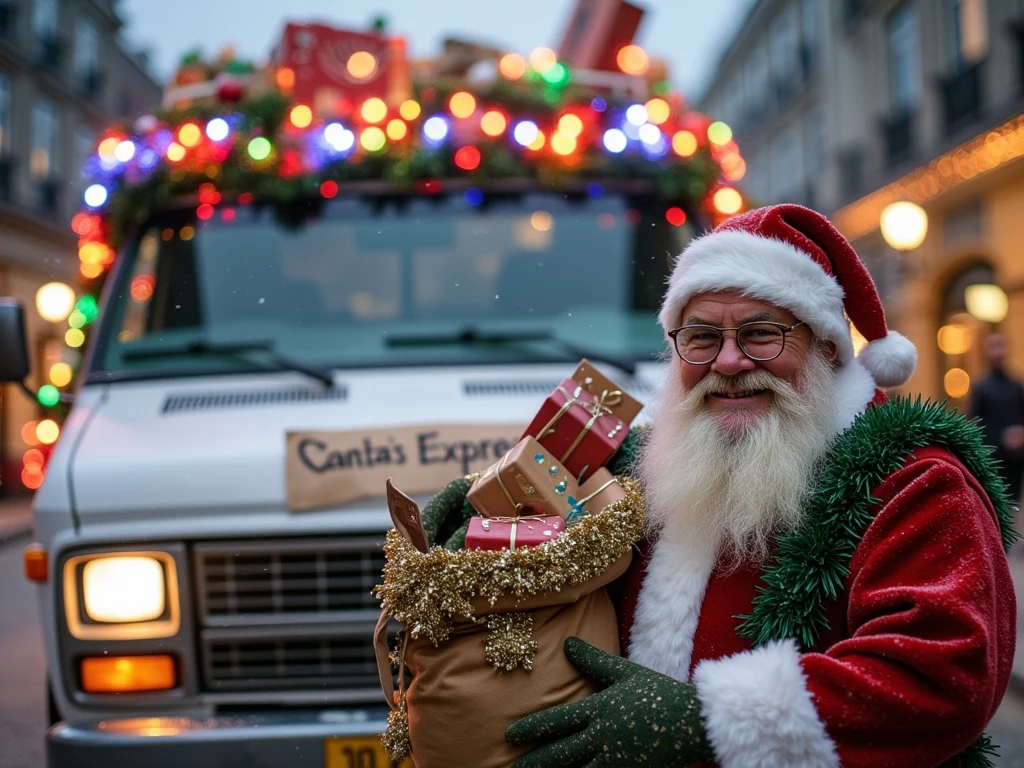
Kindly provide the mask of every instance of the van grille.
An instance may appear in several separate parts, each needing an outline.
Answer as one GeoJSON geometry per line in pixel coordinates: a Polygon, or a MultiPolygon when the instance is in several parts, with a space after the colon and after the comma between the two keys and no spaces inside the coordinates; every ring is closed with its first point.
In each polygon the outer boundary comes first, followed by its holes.
{"type": "Polygon", "coordinates": [[[345,401],[348,396],[347,388],[342,385],[336,385],[328,389],[292,388],[283,389],[215,392],[199,392],[191,394],[178,394],[170,395],[165,399],[162,409],[163,414],[176,414],[207,410],[274,405],[311,404],[334,401],[345,401]]]}
{"type": "Polygon", "coordinates": [[[200,543],[193,547],[200,630],[204,689],[214,691],[322,690],[328,686],[352,701],[370,701],[369,690],[380,696],[371,635],[379,613],[379,604],[370,592],[381,579],[384,557],[379,536],[355,536],[301,540],[200,543]]]}
{"type": "Polygon", "coordinates": [[[316,633],[303,636],[283,639],[271,637],[230,640],[206,637],[203,644],[205,661],[203,668],[205,687],[211,691],[270,690],[336,687],[350,689],[356,698],[360,698],[359,689],[372,691],[374,700],[381,695],[376,662],[372,646],[364,636],[344,637],[325,637],[316,633]]]}

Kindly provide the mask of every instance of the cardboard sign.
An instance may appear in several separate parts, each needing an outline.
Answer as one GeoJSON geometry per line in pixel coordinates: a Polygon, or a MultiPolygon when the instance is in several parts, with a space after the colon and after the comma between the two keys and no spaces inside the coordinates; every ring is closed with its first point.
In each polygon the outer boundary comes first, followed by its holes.
{"type": "Polygon", "coordinates": [[[459,424],[325,432],[307,431],[288,431],[286,441],[286,473],[287,507],[294,512],[342,505],[357,499],[384,495],[387,478],[408,494],[433,493],[439,491],[450,481],[472,472],[485,470],[515,445],[523,428],[523,424],[459,424]]]}

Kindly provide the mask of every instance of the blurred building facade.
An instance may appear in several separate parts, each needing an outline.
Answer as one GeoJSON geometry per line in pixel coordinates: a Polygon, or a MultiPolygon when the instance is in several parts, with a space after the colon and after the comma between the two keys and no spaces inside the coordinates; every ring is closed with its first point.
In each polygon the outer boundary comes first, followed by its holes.
{"type": "Polygon", "coordinates": [[[997,327],[1010,338],[1010,369],[1024,374],[1024,156],[1024,0],[757,0],[724,53],[700,106],[731,123],[749,169],[741,186],[752,205],[797,201],[829,214],[867,262],[878,284],[892,324],[914,340],[920,354],[918,370],[906,389],[966,406],[971,381],[984,376],[983,337],[997,327]],[[879,218],[887,203],[908,199],[924,207],[929,219],[928,237],[911,253],[897,253],[880,237],[879,218]],[[963,289],[976,284],[999,286],[1008,297],[1008,312],[1000,323],[982,321],[967,311],[963,289]]]}
{"type": "MultiPolygon", "coordinates": [[[[69,224],[84,191],[80,170],[102,131],[118,119],[130,117],[159,104],[161,90],[140,61],[125,51],[118,36],[122,23],[115,0],[0,0],[0,295],[17,297],[25,305],[36,388],[46,382],[46,373],[60,354],[62,327],[43,320],[35,310],[35,292],[46,282],[59,281],[74,285],[78,269],[77,242],[69,224]]],[[[17,486],[25,444],[20,435],[22,425],[39,415],[36,404],[15,387],[6,386],[0,396],[0,479],[6,487],[17,486]]]]}

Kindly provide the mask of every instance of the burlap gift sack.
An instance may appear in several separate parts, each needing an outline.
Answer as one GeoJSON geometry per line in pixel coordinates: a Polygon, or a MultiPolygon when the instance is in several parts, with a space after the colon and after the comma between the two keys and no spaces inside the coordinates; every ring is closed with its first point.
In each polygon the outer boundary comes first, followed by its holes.
{"type": "Polygon", "coordinates": [[[410,752],[418,768],[507,768],[527,749],[511,747],[504,739],[505,728],[520,717],[557,704],[578,700],[597,690],[567,659],[563,650],[564,639],[574,635],[610,653],[619,654],[617,617],[604,587],[626,570],[643,524],[642,501],[636,485],[625,479],[626,497],[567,530],[552,542],[512,552],[419,549],[395,529],[388,534],[384,584],[375,589],[384,604],[375,639],[382,686],[392,712],[384,742],[394,760],[410,752]],[[404,623],[398,652],[389,661],[386,630],[391,617],[404,623]],[[399,662],[399,691],[394,690],[391,660],[399,662]],[[406,669],[412,676],[406,687],[406,669]]]}

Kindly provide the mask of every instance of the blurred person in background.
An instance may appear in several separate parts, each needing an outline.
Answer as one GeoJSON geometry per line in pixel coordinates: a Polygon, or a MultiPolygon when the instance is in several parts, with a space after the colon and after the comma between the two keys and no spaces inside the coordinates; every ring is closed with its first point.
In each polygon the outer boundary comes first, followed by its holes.
{"type": "Polygon", "coordinates": [[[985,341],[985,351],[990,373],[973,390],[970,406],[971,417],[980,418],[985,441],[995,449],[995,456],[1002,464],[1004,476],[1008,483],[1014,500],[1020,500],[1022,480],[1024,476],[1024,386],[1006,371],[1007,341],[1000,334],[992,334],[985,341]]]}

